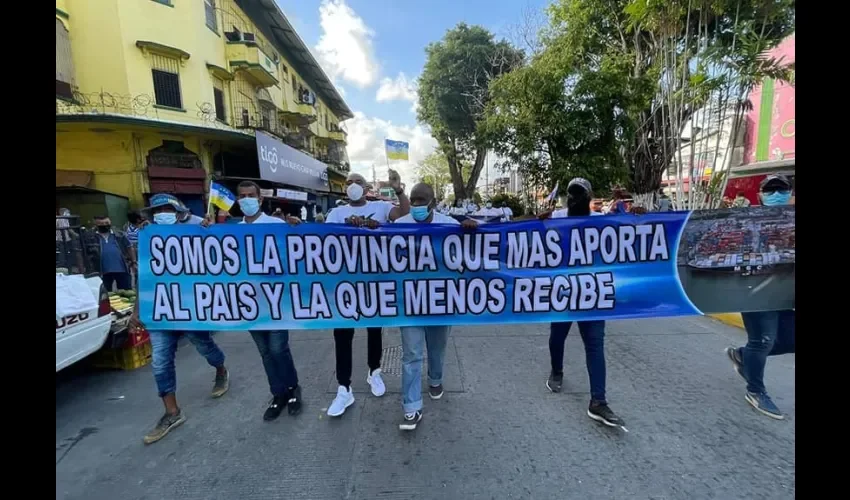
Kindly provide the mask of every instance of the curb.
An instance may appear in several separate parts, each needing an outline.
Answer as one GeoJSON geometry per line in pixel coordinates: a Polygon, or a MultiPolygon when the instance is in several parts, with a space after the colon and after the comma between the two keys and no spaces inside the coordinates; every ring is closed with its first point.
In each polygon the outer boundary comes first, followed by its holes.
{"type": "Polygon", "coordinates": [[[726,324],[737,328],[744,329],[742,318],[740,313],[723,313],[719,314],[710,314],[709,316],[726,324]]]}

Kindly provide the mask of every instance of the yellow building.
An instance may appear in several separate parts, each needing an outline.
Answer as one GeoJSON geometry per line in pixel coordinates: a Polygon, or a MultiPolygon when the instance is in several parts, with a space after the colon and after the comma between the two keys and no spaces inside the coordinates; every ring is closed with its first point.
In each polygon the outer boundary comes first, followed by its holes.
{"type": "Polygon", "coordinates": [[[127,197],[132,207],[141,207],[152,192],[173,192],[197,213],[205,212],[210,177],[231,185],[243,178],[260,179],[263,189],[285,188],[280,196],[291,198],[294,190],[327,209],[331,191],[341,193],[349,165],[345,149],[346,133],[340,123],[354,115],[273,0],[56,0],[56,186],[79,186],[127,197]],[[269,134],[286,156],[293,147],[311,156],[303,161],[311,168],[327,168],[326,189],[288,184],[286,178],[269,179],[259,172],[255,137],[257,129],[269,134]]]}

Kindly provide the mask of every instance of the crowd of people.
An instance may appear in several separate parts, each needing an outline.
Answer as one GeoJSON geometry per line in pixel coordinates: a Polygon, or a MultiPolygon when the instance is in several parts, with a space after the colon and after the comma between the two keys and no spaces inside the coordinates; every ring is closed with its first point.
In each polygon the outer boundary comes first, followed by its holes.
{"type": "MultiPolygon", "coordinates": [[[[391,172],[390,183],[398,199],[397,203],[375,199],[369,195],[370,186],[361,174],[349,174],[346,183],[347,202],[337,206],[327,214],[323,223],[372,228],[391,223],[459,225],[465,231],[475,231],[479,224],[473,217],[457,218],[459,212],[512,219],[511,212],[488,203],[482,209],[469,200],[459,200],[454,208],[437,201],[433,187],[424,183],[415,184],[407,197],[397,173],[391,172]]],[[[766,360],[770,356],[794,352],[794,311],[743,313],[748,339],[746,346],[727,348],[726,353],[736,371],[746,382],[745,400],[763,414],[780,420],[784,416],[769,397],[763,381],[766,360]]],[[[153,355],[152,367],[158,392],[166,411],[144,439],[145,444],[156,442],[185,421],[186,417],[177,402],[175,360],[178,338],[184,334],[215,371],[212,396],[219,397],[229,390],[229,372],[225,365],[225,355],[209,332],[149,330],[153,355]]],[[[120,288],[127,286],[127,278],[138,266],[135,248],[139,232],[148,224],[211,224],[213,220],[192,215],[182,202],[170,194],[155,194],[146,209],[132,217],[124,231],[113,231],[108,217],[97,218],[97,251],[103,275],[120,288]]],[[[420,385],[426,351],[428,396],[435,401],[443,396],[443,360],[451,325],[402,327],[402,415],[398,428],[408,431],[416,429],[423,416],[423,401],[420,385]]],[[[286,330],[250,331],[266,373],[271,399],[263,415],[264,421],[276,420],[286,408],[289,415],[298,415],[302,408],[302,391],[286,330]]],[[[605,321],[578,321],[578,329],[584,345],[591,396],[587,411],[589,417],[610,427],[624,427],[624,420],[611,409],[607,399],[604,345],[605,321]]],[[[350,327],[334,329],[338,391],[326,411],[330,417],[341,417],[356,400],[351,388],[353,373],[352,349],[356,323],[350,327]]],[[[601,200],[594,198],[591,183],[585,179],[575,178],[568,183],[562,209],[553,207],[536,215],[539,219],[603,215],[601,200]]],[[[241,224],[302,224],[301,218],[287,215],[275,216],[262,213],[263,199],[260,187],[252,181],[244,181],[237,187],[237,203],[243,215],[241,224]]],[[[564,345],[573,322],[551,323],[549,342],[550,364],[546,387],[556,393],[562,390],[564,345]]],[[[382,397],[386,391],[381,370],[383,348],[381,328],[367,328],[367,382],[374,397],[382,397]]],[[[787,178],[774,174],[762,183],[760,196],[764,205],[788,204],[792,187],[787,178]]],[[[616,193],[608,214],[629,212],[628,201],[622,193],[616,193]]],[[[134,327],[143,328],[137,304],[131,322],[134,327]]]]}

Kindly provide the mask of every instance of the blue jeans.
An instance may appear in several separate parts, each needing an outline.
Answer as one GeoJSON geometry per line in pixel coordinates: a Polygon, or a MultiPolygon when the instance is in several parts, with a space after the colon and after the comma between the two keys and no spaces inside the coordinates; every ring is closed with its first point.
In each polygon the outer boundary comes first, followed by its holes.
{"type": "Polygon", "coordinates": [[[206,360],[208,364],[216,368],[223,366],[225,361],[225,355],[213,340],[210,332],[153,331],[149,331],[152,350],[152,367],[158,390],[159,397],[163,397],[176,391],[176,383],[175,358],[179,338],[184,334],[206,360]]]}
{"type": "MultiPolygon", "coordinates": [[[[587,370],[590,383],[591,400],[601,402],[606,402],[606,366],[604,352],[605,321],[579,321],[578,326],[585,350],[587,370]]],[[[563,375],[563,362],[565,341],[569,332],[572,322],[555,322],[550,325],[549,347],[551,360],[551,367],[553,374],[563,375]]]]}
{"type": "Polygon", "coordinates": [[[749,341],[740,351],[742,362],[742,370],[747,383],[747,390],[752,393],[761,394],[766,392],[763,379],[765,367],[768,356],[773,356],[795,352],[795,311],[789,310],[782,311],[746,312],[741,314],[749,341]]]}
{"type": "Polygon", "coordinates": [[[433,386],[442,385],[444,355],[451,326],[416,326],[414,327],[401,327],[401,332],[403,353],[402,362],[402,384],[403,406],[405,413],[411,413],[421,410],[422,404],[421,375],[424,353],[427,346],[428,362],[428,385],[433,386]]]}
{"type": "Polygon", "coordinates": [[[289,389],[298,386],[298,378],[289,344],[289,333],[286,329],[278,331],[251,331],[250,333],[259,351],[268,380],[272,396],[287,396],[289,389]]]}

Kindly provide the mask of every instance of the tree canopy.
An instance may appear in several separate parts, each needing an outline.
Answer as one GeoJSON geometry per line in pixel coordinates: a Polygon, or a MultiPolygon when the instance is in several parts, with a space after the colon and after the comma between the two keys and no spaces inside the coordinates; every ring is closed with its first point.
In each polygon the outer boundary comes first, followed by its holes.
{"type": "Polygon", "coordinates": [[[419,94],[418,120],[428,125],[447,161],[455,198],[467,198],[472,196],[483,166],[487,150],[492,144],[486,134],[482,134],[479,130],[489,98],[489,85],[492,80],[510,71],[522,62],[523,54],[505,41],[496,41],[492,33],[479,26],[471,26],[461,23],[446,33],[442,40],[430,44],[426,49],[427,61],[418,82],[419,94]],[[468,165],[468,175],[464,176],[464,165],[468,165]]]}

